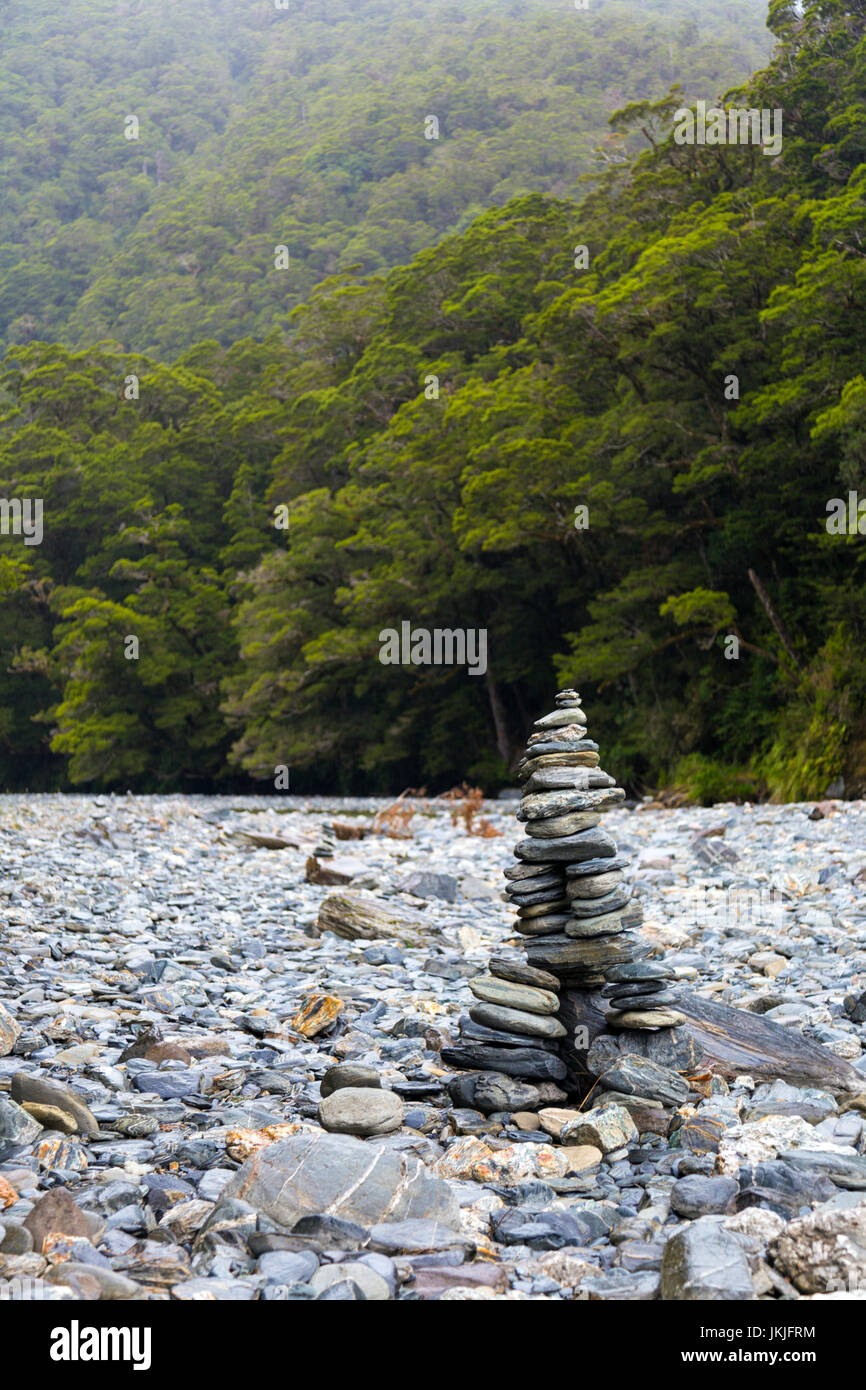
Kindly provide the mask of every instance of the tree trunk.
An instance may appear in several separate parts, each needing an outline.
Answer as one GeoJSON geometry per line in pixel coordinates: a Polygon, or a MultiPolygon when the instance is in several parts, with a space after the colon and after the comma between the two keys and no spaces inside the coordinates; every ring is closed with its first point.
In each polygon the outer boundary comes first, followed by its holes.
{"type": "Polygon", "coordinates": [[[498,752],[506,767],[510,767],[511,759],[511,747],[507,729],[507,724],[505,710],[498,688],[488,668],[486,678],[490,707],[494,725],[498,752]]]}
{"type": "Polygon", "coordinates": [[[790,660],[796,669],[799,669],[801,664],[797,656],[795,648],[762,583],[754,570],[750,568],[747,573],[750,581],[790,660]]]}

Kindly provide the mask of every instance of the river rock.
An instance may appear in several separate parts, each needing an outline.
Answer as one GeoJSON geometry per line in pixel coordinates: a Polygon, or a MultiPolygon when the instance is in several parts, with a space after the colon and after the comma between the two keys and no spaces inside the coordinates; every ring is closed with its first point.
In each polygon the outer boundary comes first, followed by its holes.
{"type": "Polygon", "coordinates": [[[422,915],[380,902],[367,894],[357,891],[331,895],[321,903],[317,921],[317,930],[322,933],[327,931],[345,939],[354,940],[394,939],[416,945],[423,945],[429,931],[422,915]]]}
{"type": "Polygon", "coordinates": [[[41,1125],[19,1105],[0,1093],[0,1161],[13,1157],[20,1149],[32,1143],[42,1131],[41,1125]]]}
{"type": "Polygon", "coordinates": [[[249,1158],[224,1188],[224,1196],[242,1199],[289,1231],[301,1217],[328,1211],[365,1226],[411,1218],[435,1220],[459,1230],[459,1210],[455,1194],[448,1185],[430,1174],[414,1155],[367,1143],[354,1137],[328,1133],[295,1135],[270,1145],[249,1158]]]}
{"type": "Polygon", "coordinates": [[[606,1153],[616,1151],[638,1138],[638,1132],[630,1114],[624,1107],[617,1105],[605,1105],[585,1111],[577,1120],[566,1122],[562,1127],[560,1136],[563,1144],[591,1145],[606,1153]]]}
{"type": "Polygon", "coordinates": [[[400,1128],[403,1122],[404,1109],[402,1100],[392,1091],[376,1089],[369,1087],[341,1087],[322,1100],[318,1108],[319,1121],[325,1130],[334,1133],[366,1137],[390,1133],[400,1128]]]}
{"type": "Polygon", "coordinates": [[[320,1097],[325,1099],[338,1089],[347,1088],[381,1088],[380,1075],[374,1068],[359,1064],[343,1063],[329,1068],[321,1079],[320,1088],[320,1097]]]}
{"type": "Polygon", "coordinates": [[[310,1280],[311,1287],[319,1294],[336,1286],[344,1281],[349,1281],[359,1289],[364,1301],[387,1301],[391,1295],[390,1289],[385,1279],[367,1265],[357,1261],[348,1261],[340,1264],[320,1266],[310,1280]]]}
{"type": "Polygon", "coordinates": [[[804,1217],[790,1221],[769,1246],[768,1253],[776,1268],[804,1294],[813,1294],[866,1288],[866,1204],[844,1210],[817,1210],[804,1217]]]}
{"type": "Polygon", "coordinates": [[[66,1134],[74,1134],[78,1132],[78,1124],[75,1117],[66,1111],[55,1106],[39,1104],[34,1102],[25,1102],[22,1107],[25,1111],[35,1119],[43,1129],[53,1130],[66,1134]]]}
{"type": "Polygon", "coordinates": [[[572,915],[579,918],[589,918],[612,912],[625,907],[630,902],[631,890],[629,886],[617,885],[604,894],[592,895],[577,892],[578,887],[585,888],[587,884],[591,884],[595,881],[575,879],[569,882],[566,894],[570,902],[572,915]]]}
{"type": "Polygon", "coordinates": [[[682,1026],[686,1021],[685,1015],[671,1008],[638,1010],[633,1009],[620,1013],[611,1012],[606,1020],[609,1026],[630,1030],[655,1028],[664,1029],[682,1026]]]}
{"type": "Polygon", "coordinates": [[[513,1112],[528,1108],[538,1103],[539,1095],[539,1088],[504,1074],[489,1072],[478,1074],[474,1084],[472,1101],[476,1109],[486,1116],[499,1112],[513,1112]]]}
{"type": "Polygon", "coordinates": [[[573,836],[598,825],[601,817],[598,812],[576,812],[545,820],[528,821],[525,828],[528,836],[544,842],[561,841],[564,837],[573,836]]]}
{"type": "MultiPolygon", "coordinates": [[[[594,1037],[587,1054],[587,1062],[592,1075],[601,1076],[611,1067],[617,1065],[623,1056],[639,1055],[659,1065],[680,1073],[694,1071],[697,1055],[695,1046],[690,1036],[677,1030],[663,1030],[656,1033],[646,1032],[625,1033],[617,1035],[601,1032],[594,1037]]],[[[579,1024],[585,1016],[582,1011],[574,1016],[579,1024]]],[[[570,1003],[574,996],[566,995],[566,1002],[570,1003]]]]}
{"type": "Polygon", "coordinates": [[[32,1237],[34,1251],[42,1253],[43,1242],[47,1236],[56,1233],[90,1240],[92,1226],[87,1214],[80,1209],[67,1189],[60,1187],[46,1193],[38,1200],[25,1218],[23,1224],[32,1237]]]}
{"type": "Polygon", "coordinates": [[[469,980],[469,988],[478,999],[492,1004],[543,1015],[556,1014],[559,1005],[558,994],[548,991],[500,980],[493,976],[479,976],[469,980]]]}
{"type": "MultiPolygon", "coordinates": [[[[535,822],[554,819],[563,819],[575,813],[596,813],[611,808],[623,800],[625,792],[618,788],[607,788],[595,790],[549,790],[534,794],[524,795],[516,815],[517,820],[523,822],[535,822]]],[[[572,830],[568,829],[562,833],[570,834],[572,830]]]]}
{"type": "Polygon", "coordinates": [[[100,1126],[85,1102],[69,1087],[57,1082],[50,1082],[23,1072],[15,1072],[11,1079],[11,1098],[23,1107],[26,1102],[53,1107],[73,1117],[78,1132],[84,1135],[95,1135],[100,1126]]]}
{"type": "Polygon", "coordinates": [[[562,1081],[566,1075],[566,1065],[557,1055],[535,1048],[500,1047],[477,1043],[468,1043],[458,1046],[442,1047],[441,1058],[448,1065],[469,1070],[479,1069],[501,1072],[511,1076],[548,1081],[562,1081]]]}
{"type": "Polygon", "coordinates": [[[702,1217],[671,1236],[665,1244],[661,1267],[661,1298],[666,1301],[745,1301],[754,1299],[754,1288],[745,1253],[734,1234],[723,1229],[715,1217],[702,1217]]]}
{"type": "Polygon", "coordinates": [[[494,954],[488,962],[491,973],[503,980],[551,991],[558,992],[559,984],[557,977],[545,971],[534,968],[520,959],[494,954]]]}
{"type": "Polygon", "coordinates": [[[522,1035],[551,1039],[565,1036],[565,1028],[556,1018],[528,1013],[518,1009],[480,1003],[470,1008],[470,1018],[481,1025],[491,1028],[499,1028],[522,1035]]]}
{"type": "Polygon", "coordinates": [[[590,876],[571,877],[567,880],[566,895],[571,900],[590,900],[604,897],[622,885],[625,877],[621,871],[609,871],[590,876]]]}
{"type": "Polygon", "coordinates": [[[22,1031],[20,1026],[0,1001],[0,1057],[6,1056],[10,1054],[22,1031]]]}
{"type": "Polygon", "coordinates": [[[398,887],[403,891],[424,899],[435,898],[451,903],[456,902],[459,894],[458,881],[453,875],[425,870],[420,870],[411,873],[399,881],[398,887]]]}
{"type": "Polygon", "coordinates": [[[608,856],[613,857],[616,852],[615,841],[605,832],[597,828],[591,828],[547,842],[529,837],[518,842],[514,852],[517,857],[528,862],[551,861],[575,863],[592,858],[608,856]]]}
{"type": "Polygon", "coordinates": [[[696,1174],[680,1178],[671,1188],[670,1197],[671,1210],[682,1217],[690,1219],[712,1214],[723,1214],[732,1210],[734,1199],[738,1196],[739,1186],[735,1179],[722,1176],[703,1176],[696,1174]]]}
{"type": "Polygon", "coordinates": [[[637,1054],[620,1053],[612,1064],[605,1066],[599,1076],[607,1088],[620,1090],[632,1095],[656,1100],[667,1106],[676,1106],[685,1102],[689,1094],[689,1085],[677,1072],[637,1054]]]}
{"type": "Polygon", "coordinates": [[[527,957],[533,966],[546,969],[558,976],[562,982],[588,985],[592,982],[602,983],[608,966],[634,959],[636,954],[649,954],[650,946],[628,931],[617,935],[586,940],[578,940],[565,935],[543,937],[526,942],[527,957]]]}

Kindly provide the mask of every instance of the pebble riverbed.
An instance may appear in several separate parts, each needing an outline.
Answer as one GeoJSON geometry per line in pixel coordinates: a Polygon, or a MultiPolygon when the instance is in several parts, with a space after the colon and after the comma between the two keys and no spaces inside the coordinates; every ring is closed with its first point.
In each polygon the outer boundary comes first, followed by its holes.
{"type": "Polygon", "coordinates": [[[307,883],[304,867],[334,823],[366,827],[385,803],[355,798],[0,796],[0,1288],[8,1298],[225,1300],[866,1298],[866,802],[612,811],[604,821],[626,855],[644,911],[643,934],[695,993],[760,1014],[823,1045],[863,1075],[863,1096],[753,1080],[696,1078],[687,1102],[659,1106],[653,1127],[639,1130],[624,1107],[593,1094],[578,1142],[557,1143],[573,1105],[553,1087],[503,1081],[496,1101],[476,1110],[452,1098],[455,1073],[439,1056],[472,1000],[467,984],[512,937],[514,914],[501,890],[519,832],[509,800],[487,803],[482,812],[498,835],[473,836],[440,805],[417,810],[407,840],[380,834],[339,842],[318,862],[349,886],[307,883]],[[358,889],[403,923],[383,938],[351,940],[316,927],[322,901],[358,889]],[[281,849],[255,845],[255,835],[291,841],[281,849]]]}

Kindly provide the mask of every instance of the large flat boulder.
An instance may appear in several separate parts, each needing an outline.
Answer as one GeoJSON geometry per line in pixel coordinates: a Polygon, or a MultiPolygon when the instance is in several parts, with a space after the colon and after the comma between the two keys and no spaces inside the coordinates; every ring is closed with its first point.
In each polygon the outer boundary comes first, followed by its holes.
{"type": "Polygon", "coordinates": [[[366,1226],[412,1219],[437,1221],[455,1229],[459,1228],[459,1206],[448,1183],[432,1175],[416,1157],[344,1135],[325,1133],[291,1135],[255,1153],[224,1187],[222,1197],[244,1200],[289,1230],[304,1216],[324,1213],[366,1226]]]}

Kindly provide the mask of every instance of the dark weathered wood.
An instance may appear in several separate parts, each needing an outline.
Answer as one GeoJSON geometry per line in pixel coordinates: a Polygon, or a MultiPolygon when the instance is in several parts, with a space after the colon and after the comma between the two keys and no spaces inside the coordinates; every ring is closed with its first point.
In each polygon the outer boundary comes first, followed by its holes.
{"type": "MultiPolygon", "coordinates": [[[[804,1038],[800,1033],[751,1012],[741,1010],[683,991],[673,1008],[686,1016],[687,1022],[664,1036],[643,1034],[645,1042],[657,1038],[656,1048],[675,1047],[680,1057],[671,1057],[666,1063],[681,1071],[694,1067],[694,1073],[711,1072],[729,1080],[746,1073],[763,1082],[781,1079],[795,1085],[817,1086],[836,1092],[866,1092],[866,1076],[819,1044],[804,1038]]],[[[574,1029],[580,1026],[587,1028],[589,1047],[598,1035],[609,1031],[622,1040],[622,1048],[645,1052],[636,1037],[631,1043],[626,1030],[607,1030],[604,1020],[604,1002],[598,993],[566,989],[562,995],[559,1017],[568,1029],[561,1050],[575,1088],[587,1087],[595,1081],[587,1066],[586,1050],[573,1047],[574,1029]]],[[[666,1060],[655,1055],[652,1043],[649,1054],[656,1060],[666,1060]]]]}

